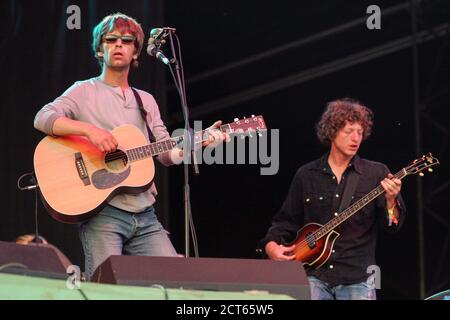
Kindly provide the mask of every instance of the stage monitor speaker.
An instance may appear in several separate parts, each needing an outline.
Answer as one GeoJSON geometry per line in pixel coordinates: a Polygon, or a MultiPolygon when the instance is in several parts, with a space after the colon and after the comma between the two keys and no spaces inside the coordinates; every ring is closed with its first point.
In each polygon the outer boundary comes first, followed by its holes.
{"type": "Polygon", "coordinates": [[[296,299],[305,300],[310,299],[309,283],[301,263],[292,261],[280,262],[271,260],[210,258],[151,257],[145,256],[123,256],[111,256],[97,268],[91,280],[92,282],[115,284],[145,286],[159,285],[169,288],[178,288],[199,290],[234,291],[262,290],[274,294],[286,294],[296,299]]]}
{"type": "Polygon", "coordinates": [[[53,278],[66,278],[66,267],[71,264],[65,255],[55,247],[48,244],[32,243],[24,245],[25,244],[17,244],[13,242],[4,242],[0,241],[0,272],[23,274],[53,278]]]}

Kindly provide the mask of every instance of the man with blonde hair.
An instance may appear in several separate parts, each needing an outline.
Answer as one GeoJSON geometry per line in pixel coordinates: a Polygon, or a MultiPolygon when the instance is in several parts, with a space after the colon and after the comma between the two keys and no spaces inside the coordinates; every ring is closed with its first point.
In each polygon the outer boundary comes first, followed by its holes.
{"type": "MultiPolygon", "coordinates": [[[[53,102],[46,105],[37,113],[34,124],[37,129],[49,135],[59,136],[68,135],[79,135],[84,136],[103,153],[113,152],[117,147],[118,143],[110,131],[123,124],[131,124],[139,128],[150,142],[153,136],[157,141],[170,137],[160,115],[159,107],[152,95],[144,91],[130,87],[128,77],[131,66],[138,67],[138,58],[144,44],[144,34],[140,25],[132,18],[120,13],[106,16],[93,30],[92,50],[102,69],[100,76],[77,82],[53,102]]],[[[153,205],[156,200],[157,191],[154,183],[149,190],[138,194],[121,193],[116,195],[101,212],[79,226],[80,236],[84,251],[86,276],[89,280],[98,266],[111,255],[127,254],[131,255],[176,256],[176,252],[164,229],[158,220],[153,205]]],[[[165,153],[160,154],[157,158],[164,166],[182,163],[183,155],[181,149],[175,148],[165,153]]],[[[229,137],[216,129],[222,124],[219,120],[212,126],[210,139],[202,145],[216,146],[229,137]]]]}

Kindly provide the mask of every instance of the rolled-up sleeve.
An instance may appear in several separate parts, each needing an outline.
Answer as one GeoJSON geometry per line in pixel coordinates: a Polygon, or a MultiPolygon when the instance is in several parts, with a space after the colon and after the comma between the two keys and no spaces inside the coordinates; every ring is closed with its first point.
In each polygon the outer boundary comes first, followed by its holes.
{"type": "Polygon", "coordinates": [[[56,119],[60,117],[67,117],[72,119],[76,119],[78,114],[79,106],[77,101],[82,101],[79,99],[83,99],[83,91],[81,87],[80,88],[76,82],[75,84],[68,89],[62,95],[57,98],[52,102],[47,104],[38,111],[35,117],[34,122],[34,127],[48,135],[53,135],[53,125],[56,119]]]}

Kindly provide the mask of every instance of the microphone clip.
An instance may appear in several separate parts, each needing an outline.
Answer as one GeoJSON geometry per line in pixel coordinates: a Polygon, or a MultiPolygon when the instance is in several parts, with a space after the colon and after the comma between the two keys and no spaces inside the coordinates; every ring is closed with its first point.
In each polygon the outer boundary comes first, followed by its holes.
{"type": "Polygon", "coordinates": [[[175,28],[167,27],[163,27],[161,28],[155,28],[151,30],[150,35],[148,42],[149,45],[154,45],[159,49],[161,48],[160,47],[166,43],[165,37],[166,38],[169,34],[171,32],[175,32],[176,30],[175,28]]]}
{"type": "Polygon", "coordinates": [[[161,48],[166,42],[165,38],[170,35],[171,32],[175,32],[176,30],[175,28],[167,27],[160,28],[155,28],[151,30],[147,48],[147,53],[151,56],[155,57],[166,65],[170,65],[171,61],[162,53],[161,48]]]}

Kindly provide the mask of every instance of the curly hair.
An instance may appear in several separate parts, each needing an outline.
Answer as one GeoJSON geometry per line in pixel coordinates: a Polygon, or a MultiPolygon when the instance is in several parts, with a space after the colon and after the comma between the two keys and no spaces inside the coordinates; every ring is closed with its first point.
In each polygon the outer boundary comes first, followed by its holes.
{"type": "Polygon", "coordinates": [[[316,126],[317,136],[320,142],[328,147],[336,136],[337,132],[345,126],[346,122],[353,123],[360,123],[363,128],[363,140],[367,139],[370,135],[372,131],[374,115],[372,111],[367,107],[363,105],[357,100],[350,98],[345,98],[332,101],[328,103],[325,111],[316,126]]]}
{"type": "MultiPolygon", "coordinates": [[[[100,49],[102,41],[102,37],[109,32],[113,31],[116,27],[121,33],[127,32],[136,37],[135,43],[134,43],[138,57],[141,52],[143,46],[144,38],[144,34],[142,28],[138,22],[134,19],[124,14],[120,13],[117,13],[106,16],[98,25],[96,25],[93,30],[93,37],[92,48],[95,56],[101,67],[103,63],[103,57],[97,54],[101,51],[100,49]]],[[[139,62],[135,58],[132,63],[132,67],[137,67],[139,62]]]]}

